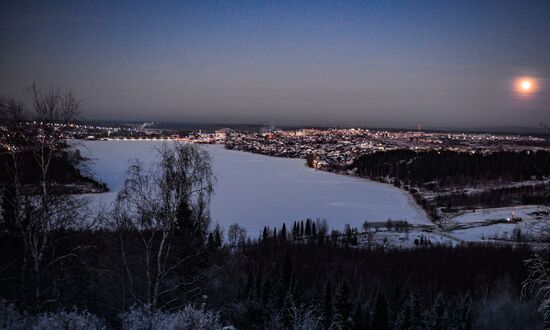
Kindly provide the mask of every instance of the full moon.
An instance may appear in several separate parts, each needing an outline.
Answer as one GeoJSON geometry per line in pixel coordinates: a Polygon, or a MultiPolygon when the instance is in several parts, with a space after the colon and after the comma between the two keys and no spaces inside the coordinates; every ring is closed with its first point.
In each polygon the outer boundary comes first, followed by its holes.
{"type": "Polygon", "coordinates": [[[537,90],[537,83],[536,79],[528,77],[524,77],[516,79],[515,84],[515,91],[520,94],[527,95],[535,93],[537,90]]]}

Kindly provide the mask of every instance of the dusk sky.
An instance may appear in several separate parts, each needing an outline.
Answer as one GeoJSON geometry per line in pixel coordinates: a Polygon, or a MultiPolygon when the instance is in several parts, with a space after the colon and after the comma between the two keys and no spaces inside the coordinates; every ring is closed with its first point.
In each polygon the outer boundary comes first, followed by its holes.
{"type": "Polygon", "coordinates": [[[537,126],[540,121],[550,123],[550,1],[461,1],[336,1],[330,2],[162,1],[83,1],[51,2],[2,1],[0,5],[0,94],[23,97],[25,88],[35,81],[42,86],[52,85],[72,89],[82,101],[82,119],[104,119],[217,123],[258,123],[272,125],[293,125],[414,127],[421,122],[425,128],[456,127],[537,126]],[[527,78],[533,84],[528,94],[517,93],[514,84],[518,78],[527,78]]]}

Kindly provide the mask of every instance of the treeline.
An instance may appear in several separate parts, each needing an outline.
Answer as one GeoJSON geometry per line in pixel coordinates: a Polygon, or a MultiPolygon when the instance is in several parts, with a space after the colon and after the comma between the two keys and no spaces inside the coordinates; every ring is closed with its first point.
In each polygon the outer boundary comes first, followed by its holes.
{"type": "MultiPolygon", "coordinates": [[[[223,324],[231,324],[240,329],[306,329],[308,324],[315,329],[464,329],[519,328],[542,329],[542,317],[537,313],[535,300],[527,296],[520,300],[521,283],[528,275],[523,261],[533,254],[528,247],[463,246],[454,248],[441,246],[413,250],[403,249],[361,249],[328,240],[296,241],[277,239],[272,234],[257,241],[241,242],[237,247],[209,245],[208,238],[192,243],[202,247],[169,275],[170,281],[181,284],[167,295],[163,295],[154,311],[169,311],[188,304],[219,312],[223,324]]],[[[58,231],[50,237],[62,241],[57,255],[76,255],[55,264],[44,281],[51,281],[45,294],[51,297],[51,301],[35,306],[32,285],[26,285],[27,279],[18,258],[23,247],[15,237],[2,234],[0,262],[3,268],[0,289],[0,297],[27,311],[85,310],[103,319],[109,327],[120,327],[120,315],[147,299],[147,273],[142,271],[145,266],[140,233],[133,231],[105,231],[58,231]]],[[[176,256],[189,255],[190,243],[183,237],[172,247],[180,251],[176,256]]],[[[157,235],[155,246],[162,241],[157,235]]]]}
{"type": "Polygon", "coordinates": [[[502,181],[507,182],[529,180],[532,176],[539,180],[550,175],[550,153],[545,151],[497,152],[485,154],[479,153],[468,153],[449,151],[426,151],[418,152],[407,150],[394,150],[385,152],[378,152],[364,155],[356,160],[349,169],[357,168],[359,175],[375,179],[394,178],[406,185],[421,185],[429,189],[458,186],[483,184],[489,181],[502,181]]]}
{"type": "MultiPolygon", "coordinates": [[[[82,173],[81,166],[82,157],[78,151],[69,150],[68,146],[62,146],[53,152],[49,162],[46,174],[51,185],[66,185],[62,192],[68,192],[79,188],[74,186],[81,184],[88,185],[100,191],[106,191],[107,187],[103,183],[99,183],[88,176],[82,173]]],[[[11,152],[5,149],[0,148],[0,181],[4,187],[13,187],[15,179],[15,173],[17,173],[18,183],[29,188],[39,184],[41,179],[41,173],[39,161],[31,151],[19,151],[11,152]]],[[[45,150],[48,154],[51,150],[45,150]]]]}
{"type": "MultiPolygon", "coordinates": [[[[294,221],[291,230],[287,230],[285,221],[282,225],[279,230],[275,226],[272,230],[269,226],[264,226],[259,240],[264,243],[268,242],[285,244],[284,243],[288,242],[322,243],[329,242],[333,244],[348,244],[353,246],[357,246],[359,242],[359,236],[365,236],[372,238],[373,231],[377,232],[379,228],[384,227],[389,233],[393,230],[396,232],[409,232],[411,226],[406,220],[393,220],[389,219],[384,222],[373,222],[365,221],[360,228],[354,227],[348,224],[344,225],[343,230],[333,229],[329,231],[329,227],[326,219],[319,219],[314,220],[307,218],[306,220],[294,221]]],[[[235,246],[246,242],[243,238],[235,240],[231,238],[231,233],[235,227],[240,228],[237,224],[233,224],[228,231],[228,240],[231,246],[235,246]]],[[[416,245],[424,245],[424,238],[417,242],[415,241],[416,245]]]]}
{"type": "Polygon", "coordinates": [[[455,211],[455,208],[462,207],[474,208],[481,207],[498,207],[504,205],[518,205],[541,204],[546,204],[550,203],[550,196],[548,195],[550,191],[550,183],[545,182],[529,185],[523,185],[514,187],[494,188],[472,193],[465,193],[467,192],[439,194],[434,198],[434,202],[438,205],[445,207],[445,211],[455,211]]]}
{"type": "Polygon", "coordinates": [[[528,327],[534,329],[542,329],[542,319],[535,311],[533,300],[520,300],[521,283],[527,274],[522,261],[532,253],[527,247],[512,248],[483,246],[464,246],[456,248],[439,246],[425,249],[409,250],[358,249],[328,241],[319,241],[299,244],[270,237],[257,243],[241,245],[238,250],[233,252],[234,264],[224,272],[222,283],[229,284],[221,290],[218,282],[206,284],[205,290],[213,307],[238,328],[255,329],[293,329],[298,324],[314,324],[316,329],[483,329],[528,327]]]}

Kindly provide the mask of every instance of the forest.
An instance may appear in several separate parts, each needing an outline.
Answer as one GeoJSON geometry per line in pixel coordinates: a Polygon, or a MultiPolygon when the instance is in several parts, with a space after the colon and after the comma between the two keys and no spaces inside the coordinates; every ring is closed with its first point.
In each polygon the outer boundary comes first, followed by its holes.
{"type": "MultiPolygon", "coordinates": [[[[463,246],[455,248],[440,246],[410,250],[359,249],[346,244],[320,238],[293,242],[291,233],[282,234],[280,229],[277,236],[269,235],[259,240],[247,240],[234,246],[204,239],[193,256],[169,274],[162,288],[171,290],[174,282],[186,283],[158,300],[154,309],[148,302],[146,264],[138,233],[111,231],[59,231],[53,237],[62,242],[58,255],[75,254],[51,269],[43,281],[51,284],[44,296],[51,297],[37,305],[31,285],[20,274],[24,273],[19,257],[23,248],[16,238],[3,236],[1,241],[3,273],[0,297],[23,310],[37,312],[68,310],[86,311],[100,318],[105,326],[116,329],[122,326],[121,315],[140,306],[139,312],[144,313],[143,309],[170,312],[189,305],[217,313],[220,324],[231,325],[239,329],[492,329],[497,325],[503,329],[543,329],[543,317],[536,311],[537,301],[532,295],[521,296],[522,282],[528,277],[524,261],[532,256],[532,251],[527,247],[463,246]],[[121,235],[125,235],[125,245],[133,247],[125,250],[120,243],[121,235]]],[[[184,240],[178,240],[177,249],[183,251],[190,248],[184,240]]]]}
{"type": "Polygon", "coordinates": [[[427,151],[394,150],[363,155],[352,163],[348,169],[357,169],[358,175],[383,182],[389,182],[410,192],[419,205],[423,207],[433,221],[441,218],[441,212],[455,212],[461,209],[470,209],[532,204],[548,204],[550,200],[550,186],[548,180],[550,173],[550,153],[546,151],[531,152],[527,151],[517,152],[503,151],[488,153],[477,153],[450,151],[427,151]]]}
{"type": "Polygon", "coordinates": [[[406,185],[421,185],[427,188],[440,188],[456,186],[469,186],[484,185],[490,182],[514,182],[535,179],[539,180],[550,175],[550,153],[546,151],[528,152],[530,151],[514,152],[504,151],[485,154],[450,151],[424,151],[418,152],[407,150],[394,150],[385,152],[378,152],[364,155],[355,161],[349,168],[357,168],[360,175],[371,178],[383,178],[388,177],[398,179],[406,185]]]}

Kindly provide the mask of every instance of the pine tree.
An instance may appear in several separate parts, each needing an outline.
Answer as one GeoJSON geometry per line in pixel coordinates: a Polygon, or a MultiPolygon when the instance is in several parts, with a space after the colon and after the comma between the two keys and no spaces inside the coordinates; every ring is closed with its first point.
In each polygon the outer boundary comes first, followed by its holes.
{"type": "Polygon", "coordinates": [[[299,236],[299,229],[298,224],[295,220],[294,222],[293,227],[293,239],[296,240],[299,236]]]}
{"type": "Polygon", "coordinates": [[[283,223],[279,236],[279,241],[281,242],[285,242],[287,239],[287,232],[286,225],[287,224],[283,223]]]}
{"type": "Polygon", "coordinates": [[[218,248],[222,246],[222,231],[219,225],[220,224],[217,224],[215,229],[214,236],[214,245],[218,248]]]}
{"type": "Polygon", "coordinates": [[[249,271],[247,275],[247,280],[246,285],[244,289],[243,296],[244,298],[248,298],[252,295],[253,285],[253,278],[252,271],[249,271]]]}
{"type": "Polygon", "coordinates": [[[471,304],[471,300],[469,296],[467,296],[460,301],[452,314],[450,318],[450,328],[460,330],[467,330],[472,329],[471,304]]]}
{"type": "Polygon", "coordinates": [[[262,296],[263,283],[261,282],[263,281],[261,263],[256,275],[254,290],[255,292],[255,298],[259,300],[262,296]]]}
{"type": "Polygon", "coordinates": [[[354,325],[354,329],[365,329],[365,330],[369,328],[369,321],[367,316],[363,309],[362,305],[360,302],[356,302],[353,314],[354,325]]]}
{"type": "Polygon", "coordinates": [[[285,291],[287,291],[291,289],[292,274],[292,266],[290,254],[287,252],[282,266],[281,277],[281,282],[285,291]]]}
{"type": "Polygon", "coordinates": [[[266,280],[263,284],[262,293],[262,303],[264,306],[268,304],[270,297],[271,299],[272,287],[271,282],[270,280],[266,280]]]}
{"type": "Polygon", "coordinates": [[[305,230],[305,236],[309,238],[311,235],[311,225],[309,217],[306,221],[305,230]]]}
{"type": "Polygon", "coordinates": [[[438,294],[433,305],[430,313],[430,317],[428,323],[428,328],[435,330],[443,330],[447,328],[448,322],[447,305],[441,293],[438,294]]]}
{"type": "Polygon", "coordinates": [[[372,321],[371,326],[372,329],[383,330],[389,330],[388,308],[386,299],[383,293],[381,291],[377,296],[375,307],[372,317],[372,321]]]}
{"type": "Polygon", "coordinates": [[[423,324],[422,312],[419,297],[415,293],[411,293],[408,298],[404,303],[401,309],[395,322],[395,329],[406,330],[413,330],[422,328],[423,324]]]}
{"type": "Polygon", "coordinates": [[[323,325],[325,330],[330,328],[331,325],[333,320],[333,312],[332,291],[332,287],[330,282],[328,282],[325,288],[325,293],[323,307],[323,325]]]}
{"type": "Polygon", "coordinates": [[[349,285],[344,281],[338,288],[336,293],[334,305],[335,315],[339,315],[338,316],[342,323],[342,330],[351,329],[353,325],[353,321],[351,317],[352,305],[349,301],[349,297],[350,293],[349,285]]]}
{"type": "Polygon", "coordinates": [[[215,244],[214,237],[213,233],[209,233],[208,235],[207,242],[207,250],[210,251],[214,251],[216,248],[215,244]]]}

